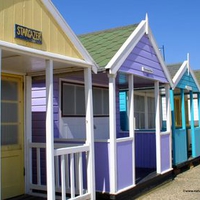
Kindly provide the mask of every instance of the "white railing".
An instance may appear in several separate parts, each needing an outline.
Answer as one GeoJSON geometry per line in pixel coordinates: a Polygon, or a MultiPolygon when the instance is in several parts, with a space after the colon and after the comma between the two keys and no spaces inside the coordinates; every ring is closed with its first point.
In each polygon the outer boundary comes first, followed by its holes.
{"type": "MultiPolygon", "coordinates": [[[[87,170],[87,161],[89,153],[89,145],[85,145],[65,144],[57,144],[56,142],[54,151],[55,169],[55,184],[56,192],[60,192],[62,196],[62,200],[66,199],[66,194],[70,195],[70,199],[90,199],[90,195],[84,187],[83,171],[85,166],[85,169],[85,174],[87,170]],[[83,163],[85,163],[84,167],[83,163]]],[[[32,152],[34,149],[36,159],[35,180],[33,184],[32,180],[32,176],[30,176],[30,189],[31,191],[35,190],[46,191],[47,189],[46,185],[42,181],[42,166],[42,162],[46,162],[45,156],[41,156],[42,150],[45,154],[46,143],[30,143],[29,146],[32,152]]],[[[31,175],[33,170],[31,166],[31,175]]],[[[32,164],[29,165],[32,166],[32,164]]],[[[46,173],[46,168],[45,171],[46,173]]]]}

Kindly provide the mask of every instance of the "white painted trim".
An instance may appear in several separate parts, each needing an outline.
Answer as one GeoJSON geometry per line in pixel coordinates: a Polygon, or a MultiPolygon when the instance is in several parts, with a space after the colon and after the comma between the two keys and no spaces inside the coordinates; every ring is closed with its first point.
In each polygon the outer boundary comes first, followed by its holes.
{"type": "Polygon", "coordinates": [[[157,81],[154,82],[155,90],[155,110],[156,108],[155,116],[155,120],[156,136],[156,163],[157,173],[160,174],[161,172],[161,146],[160,129],[160,101],[159,86],[159,82],[157,81]]]}
{"type": "Polygon", "coordinates": [[[0,47],[1,49],[11,51],[28,55],[33,56],[39,57],[45,59],[49,59],[55,61],[71,64],[81,67],[88,67],[92,66],[92,64],[80,59],[62,55],[49,52],[40,50],[27,47],[3,41],[0,40],[0,47]]]}
{"type": "Polygon", "coordinates": [[[126,142],[131,141],[135,138],[133,137],[129,136],[131,137],[118,138],[116,139],[116,143],[126,142]]]}
{"type": "Polygon", "coordinates": [[[110,143],[110,149],[109,162],[109,166],[110,184],[110,193],[115,193],[117,190],[117,160],[116,141],[116,80],[116,76],[111,74],[108,74],[109,80],[109,125],[110,143]]]}
{"type": "Polygon", "coordinates": [[[52,2],[48,0],[42,0],[42,1],[46,8],[50,13],[58,24],[63,31],[69,38],[69,39],[74,45],[79,52],[83,57],[86,62],[90,63],[91,66],[92,64],[92,68],[95,73],[97,73],[98,67],[94,60],[93,59],[90,55],[86,50],[82,44],[72,30],[66,22],[62,16],[52,2]]]}
{"type": "MultiPolygon", "coordinates": [[[[2,72],[2,50],[0,47],[0,92],[1,90],[1,81],[2,83],[1,79],[2,80],[1,76],[2,72]]],[[[1,169],[2,164],[1,159],[1,150],[0,152],[0,173],[2,173],[2,167],[1,169]]],[[[1,194],[2,186],[2,182],[0,178],[0,199],[3,199],[1,198],[2,196],[1,197],[2,192],[1,194]]],[[[2,137],[1,128],[1,122],[0,125],[0,145],[1,143],[1,135],[2,137]]],[[[0,114],[1,112],[1,103],[0,105],[0,114]]],[[[1,91],[0,93],[0,100],[1,98],[1,91]]],[[[1,121],[1,114],[0,116],[0,123],[1,121]]],[[[1,144],[0,146],[1,148],[1,144]]]]}
{"type": "Polygon", "coordinates": [[[172,124],[171,119],[171,111],[170,96],[170,89],[169,84],[165,84],[165,88],[166,102],[166,122],[167,120],[166,124],[167,122],[166,127],[166,132],[169,132],[169,156],[170,164],[170,168],[172,168],[172,128],[171,130],[172,125],[171,122],[172,124]]]}
{"type": "Polygon", "coordinates": [[[173,87],[174,90],[181,79],[187,69],[187,61],[184,61],[179,69],[175,75],[172,80],[174,84],[173,87]]]}
{"type": "Polygon", "coordinates": [[[32,158],[32,149],[29,148],[29,143],[33,142],[32,141],[32,111],[31,107],[32,101],[32,78],[28,76],[26,76],[25,79],[25,101],[25,115],[24,119],[25,129],[24,137],[25,149],[25,160],[24,158],[25,166],[25,172],[26,170],[25,177],[25,193],[28,194],[31,192],[30,189],[30,183],[32,183],[32,158]]]}
{"type": "Polygon", "coordinates": [[[92,86],[91,69],[89,68],[85,68],[84,71],[85,89],[85,99],[86,117],[86,145],[87,143],[90,147],[88,162],[87,174],[88,176],[87,182],[88,186],[88,192],[91,193],[91,199],[96,199],[96,194],[95,189],[96,191],[95,182],[95,161],[94,152],[94,131],[93,112],[93,105],[92,90],[92,86]]]}
{"type": "Polygon", "coordinates": [[[187,55],[187,64],[188,76],[190,72],[190,56],[188,52],[187,55]]]}
{"type": "Polygon", "coordinates": [[[129,89],[129,137],[133,138],[132,141],[132,159],[131,157],[132,161],[132,183],[134,186],[136,182],[135,169],[135,131],[134,133],[135,129],[135,125],[134,121],[135,123],[134,112],[134,77],[133,75],[129,75],[128,77],[129,89]]]}
{"type": "Polygon", "coordinates": [[[171,171],[174,169],[172,168],[166,170],[162,172],[161,171],[161,175],[171,171]]]}
{"type": "MultiPolygon", "coordinates": [[[[173,80],[174,86],[173,84],[173,88],[174,90],[177,86],[182,77],[186,71],[187,69],[189,74],[190,72],[192,77],[193,78],[198,89],[200,92],[200,86],[192,69],[190,69],[190,67],[189,60],[185,60],[187,61],[184,61],[179,69],[175,75],[172,80],[173,80]]],[[[188,57],[187,59],[189,59],[188,57]]]]}
{"type": "Polygon", "coordinates": [[[127,191],[135,187],[137,185],[135,184],[130,186],[129,186],[119,190],[115,193],[115,195],[119,194],[125,191],[127,191]]]}
{"type": "Polygon", "coordinates": [[[156,40],[155,40],[151,30],[149,26],[149,30],[148,33],[149,31],[148,37],[149,35],[149,39],[153,47],[157,57],[164,72],[167,78],[168,82],[169,82],[171,87],[173,86],[173,85],[170,74],[166,66],[160,51],[159,50],[158,46],[157,45],[156,40]]]}
{"type": "Polygon", "coordinates": [[[146,33],[148,36],[149,32],[149,23],[148,14],[146,12],[146,18],[145,16],[146,24],[146,33]]]}
{"type": "Polygon", "coordinates": [[[46,160],[47,180],[47,199],[50,200],[55,200],[55,178],[54,159],[54,140],[53,113],[53,61],[51,60],[47,60],[46,63],[46,160]]]}
{"type": "Polygon", "coordinates": [[[119,69],[125,60],[137,44],[143,36],[145,34],[146,30],[146,23],[143,19],[137,27],[125,42],[106,66],[105,69],[109,69],[110,70],[110,74],[116,74],[116,73],[119,69]]]}

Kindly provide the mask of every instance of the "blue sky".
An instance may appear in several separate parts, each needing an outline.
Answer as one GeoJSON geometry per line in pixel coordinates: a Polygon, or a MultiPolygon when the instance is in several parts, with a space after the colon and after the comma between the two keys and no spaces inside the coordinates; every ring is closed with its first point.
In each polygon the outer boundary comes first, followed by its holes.
{"type": "Polygon", "coordinates": [[[157,42],[159,48],[164,44],[165,54],[165,60],[167,64],[182,62],[187,59],[187,53],[190,53],[190,64],[193,69],[200,69],[200,0],[167,0],[163,1],[159,0],[102,0],[97,1],[93,0],[51,0],[60,12],[68,24],[77,35],[122,26],[138,23],[145,18],[146,13],[148,13],[150,27],[157,42]]]}

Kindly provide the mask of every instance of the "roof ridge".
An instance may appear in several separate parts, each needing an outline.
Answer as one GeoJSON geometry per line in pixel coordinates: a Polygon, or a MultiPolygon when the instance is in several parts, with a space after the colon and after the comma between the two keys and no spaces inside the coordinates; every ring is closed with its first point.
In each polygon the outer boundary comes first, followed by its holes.
{"type": "Polygon", "coordinates": [[[78,35],[78,37],[84,37],[85,36],[98,34],[107,32],[111,32],[115,30],[119,30],[126,29],[129,27],[139,26],[137,25],[140,23],[135,23],[137,24],[132,24],[124,26],[117,27],[113,28],[106,29],[97,31],[87,33],[78,35]]]}

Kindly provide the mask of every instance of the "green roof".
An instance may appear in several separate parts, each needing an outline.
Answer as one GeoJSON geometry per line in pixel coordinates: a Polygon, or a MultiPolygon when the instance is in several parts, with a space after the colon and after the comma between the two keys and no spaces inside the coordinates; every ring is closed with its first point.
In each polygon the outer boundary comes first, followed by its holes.
{"type": "Polygon", "coordinates": [[[83,45],[90,54],[94,60],[99,66],[100,68],[104,68],[109,62],[116,53],[128,38],[138,25],[139,24],[136,24],[132,25],[116,28],[106,30],[87,34],[81,35],[78,36],[83,45]]]}
{"type": "Polygon", "coordinates": [[[178,64],[173,64],[167,65],[167,67],[171,76],[172,80],[173,78],[179,69],[181,67],[182,63],[176,63],[178,64]]]}

